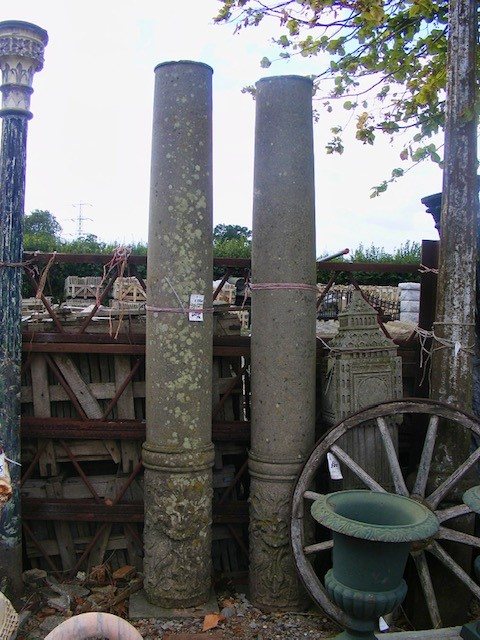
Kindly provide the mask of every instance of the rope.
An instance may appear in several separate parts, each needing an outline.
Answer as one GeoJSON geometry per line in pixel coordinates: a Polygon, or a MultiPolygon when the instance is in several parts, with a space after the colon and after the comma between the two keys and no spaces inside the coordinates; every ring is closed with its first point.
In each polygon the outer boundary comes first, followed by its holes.
{"type": "Polygon", "coordinates": [[[185,312],[185,308],[181,300],[173,285],[168,278],[169,277],[165,277],[165,280],[170,287],[180,306],[183,311],[185,312]]]}
{"type": "Polygon", "coordinates": [[[5,456],[4,459],[8,462],[10,463],[21,467],[22,466],[21,463],[20,463],[9,458],[5,456]]]}
{"type": "Polygon", "coordinates": [[[10,463],[21,467],[22,466],[21,463],[18,462],[13,460],[6,456],[5,452],[2,446],[0,446],[0,456],[6,461],[10,463]]]}
{"type": "Polygon", "coordinates": [[[418,270],[419,273],[423,274],[432,273],[436,275],[438,275],[439,271],[435,268],[431,268],[421,264],[419,269],[418,270]]]}
{"type": "Polygon", "coordinates": [[[251,283],[249,288],[253,291],[258,290],[296,290],[313,291],[317,292],[318,290],[316,285],[311,285],[303,283],[259,283],[255,284],[251,283]]]}
{"type": "MultiPolygon", "coordinates": [[[[128,260],[131,254],[131,248],[122,246],[116,247],[109,262],[104,265],[102,279],[97,288],[96,299],[96,305],[100,306],[100,300],[101,296],[100,292],[111,271],[115,268],[117,268],[117,276],[122,278],[128,264],[128,260]]],[[[125,310],[121,309],[118,319],[118,325],[114,336],[113,333],[113,326],[111,313],[109,320],[109,334],[116,340],[122,326],[125,313],[125,310]]]]}
{"type": "Polygon", "coordinates": [[[57,252],[53,252],[53,253],[46,266],[42,271],[40,276],[39,283],[35,297],[36,299],[40,299],[42,297],[46,282],[49,271],[55,260],[57,252]]]}
{"type": "Polygon", "coordinates": [[[145,306],[146,311],[161,313],[178,313],[187,315],[191,313],[201,314],[202,313],[213,313],[215,308],[207,308],[197,307],[195,308],[185,307],[182,302],[180,296],[179,296],[169,278],[165,276],[165,280],[171,289],[174,295],[180,306],[181,307],[159,307],[148,305],[145,306]]]}
{"type": "Polygon", "coordinates": [[[245,279],[245,283],[243,300],[241,306],[241,310],[243,310],[246,304],[249,292],[251,292],[251,283],[250,279],[251,277],[251,273],[249,270],[245,279]]]}
{"type": "MultiPolygon", "coordinates": [[[[16,268],[21,267],[27,267],[36,262],[36,257],[35,257],[26,261],[18,262],[16,262],[0,261],[0,267],[16,268]]],[[[40,252],[36,251],[33,256],[36,256],[40,252]]]]}
{"type": "MultiPolygon", "coordinates": [[[[474,356],[474,349],[470,346],[464,346],[458,341],[453,341],[437,336],[434,330],[430,331],[417,327],[413,331],[419,336],[420,350],[420,360],[419,365],[423,372],[420,384],[423,385],[427,369],[427,365],[431,360],[433,352],[447,348],[454,348],[454,359],[456,359],[461,351],[474,356]],[[427,340],[433,340],[430,348],[425,347],[427,340]],[[435,341],[440,346],[434,346],[435,341]]],[[[434,325],[474,326],[474,323],[435,322],[434,325]]]]}
{"type": "Polygon", "coordinates": [[[215,308],[194,308],[184,307],[180,308],[158,307],[147,305],[144,308],[148,311],[162,313],[178,313],[182,314],[197,313],[213,313],[215,308]]]}
{"type": "Polygon", "coordinates": [[[102,286],[110,273],[116,266],[118,269],[118,277],[123,277],[124,272],[131,254],[131,250],[129,247],[119,246],[114,251],[112,257],[109,262],[104,265],[103,270],[103,276],[101,281],[97,288],[96,304],[100,304],[100,293],[102,286]]]}

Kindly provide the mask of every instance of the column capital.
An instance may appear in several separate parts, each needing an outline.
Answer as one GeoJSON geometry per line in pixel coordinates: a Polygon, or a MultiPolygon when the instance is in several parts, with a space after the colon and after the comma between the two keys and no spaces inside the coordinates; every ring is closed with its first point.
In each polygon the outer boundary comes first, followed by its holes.
{"type": "Polygon", "coordinates": [[[2,94],[2,107],[0,111],[0,116],[15,115],[31,118],[30,105],[30,97],[33,91],[32,87],[34,73],[43,69],[44,55],[44,49],[48,42],[48,35],[46,31],[31,23],[20,21],[2,21],[0,25],[0,68],[2,75],[0,90],[2,94]]]}

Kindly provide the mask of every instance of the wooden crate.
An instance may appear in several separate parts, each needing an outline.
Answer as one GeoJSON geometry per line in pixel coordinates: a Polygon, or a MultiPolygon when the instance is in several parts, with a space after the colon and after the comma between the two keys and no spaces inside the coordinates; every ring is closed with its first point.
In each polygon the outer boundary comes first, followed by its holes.
{"type": "Polygon", "coordinates": [[[88,276],[84,277],[74,276],[68,276],[65,280],[65,294],[66,298],[73,298],[94,299],[97,297],[100,284],[101,284],[102,278],[97,276],[88,276]]]}
{"type": "Polygon", "coordinates": [[[118,277],[115,281],[113,287],[113,298],[116,300],[132,302],[136,303],[138,302],[146,302],[146,293],[136,277],[118,277]]]}

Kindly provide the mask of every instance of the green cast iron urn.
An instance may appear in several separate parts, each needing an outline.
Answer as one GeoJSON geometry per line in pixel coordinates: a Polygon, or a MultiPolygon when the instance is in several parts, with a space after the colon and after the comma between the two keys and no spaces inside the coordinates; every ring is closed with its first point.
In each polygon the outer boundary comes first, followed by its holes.
{"type": "MultiPolygon", "coordinates": [[[[477,516],[480,515],[480,486],[477,485],[467,490],[463,495],[463,501],[477,516]]],[[[462,626],[460,633],[461,638],[465,640],[480,640],[480,621],[476,620],[462,626]]],[[[477,556],[474,562],[474,569],[478,580],[480,577],[480,556],[477,556]]]]}
{"type": "Polygon", "coordinates": [[[333,531],[333,567],[325,575],[325,586],[331,600],[351,617],[351,625],[337,638],[352,639],[375,639],[374,630],[379,618],[394,610],[405,598],[407,588],[403,575],[411,543],[431,537],[439,528],[437,517],[423,505],[409,498],[393,494],[361,490],[348,490],[321,496],[312,505],[311,512],[314,519],[333,531]]]}

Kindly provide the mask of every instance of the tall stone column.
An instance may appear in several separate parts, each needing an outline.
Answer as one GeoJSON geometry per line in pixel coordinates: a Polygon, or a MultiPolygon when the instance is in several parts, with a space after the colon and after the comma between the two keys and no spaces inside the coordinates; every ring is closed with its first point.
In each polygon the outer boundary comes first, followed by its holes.
{"type": "Polygon", "coordinates": [[[147,405],[146,410],[147,429],[143,452],[145,471],[145,589],[150,603],[165,607],[191,607],[205,602],[209,597],[211,574],[211,519],[213,446],[211,440],[212,335],[212,115],[211,68],[198,62],[180,61],[161,64],[155,68],[155,81],[147,285],[146,388],[147,405]],[[206,310],[197,322],[187,310],[196,304],[206,310]],[[197,293],[205,299],[195,302],[191,297],[197,293]]]}
{"type": "Polygon", "coordinates": [[[250,586],[252,601],[262,610],[295,610],[304,606],[305,596],[297,578],[289,543],[290,502],[294,481],[314,443],[315,409],[315,307],[316,297],[313,130],[312,121],[312,81],[300,76],[262,78],[257,84],[252,252],[252,338],[251,342],[252,394],[252,435],[249,465],[251,478],[250,497],[250,586]]]}
{"type": "MultiPolygon", "coordinates": [[[[479,207],[477,181],[477,165],[476,56],[478,32],[477,3],[466,0],[450,0],[448,16],[449,27],[445,127],[445,145],[438,280],[431,372],[431,397],[468,411],[472,408],[473,353],[475,348],[476,283],[479,207]]],[[[471,437],[469,432],[451,428],[441,422],[436,442],[436,455],[432,462],[430,480],[433,486],[437,486],[465,461],[471,451],[471,437]]],[[[447,626],[458,624],[466,618],[471,594],[469,589],[457,582],[442,584],[442,588],[437,599],[443,622],[447,626]]],[[[451,552],[452,558],[468,572],[471,568],[471,548],[467,545],[455,545],[451,552]]],[[[470,477],[466,476],[443,501],[444,508],[450,506],[449,500],[453,497],[459,498],[467,485],[477,483],[477,476],[473,467],[470,477]]],[[[473,519],[464,518],[449,521],[449,526],[468,533],[473,533],[473,519]]],[[[440,582],[441,576],[432,571],[433,580],[440,582]]]]}
{"type": "MultiPolygon", "coordinates": [[[[2,105],[0,116],[2,120],[2,132],[0,156],[0,444],[8,458],[18,463],[20,459],[20,388],[21,344],[21,301],[23,234],[26,158],[27,124],[32,115],[30,111],[30,99],[34,74],[42,69],[44,49],[48,41],[47,32],[35,25],[19,21],[0,22],[0,57],[2,105]]],[[[21,592],[22,556],[20,508],[20,466],[10,463],[10,471],[13,488],[13,497],[0,512],[0,589],[12,595],[21,592]]]]}

